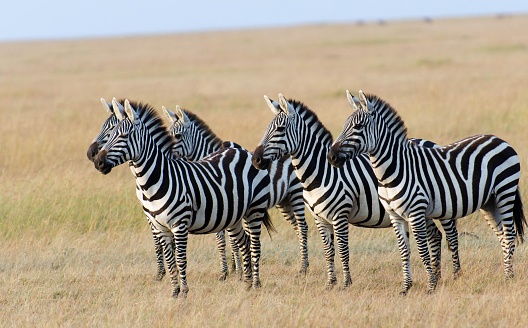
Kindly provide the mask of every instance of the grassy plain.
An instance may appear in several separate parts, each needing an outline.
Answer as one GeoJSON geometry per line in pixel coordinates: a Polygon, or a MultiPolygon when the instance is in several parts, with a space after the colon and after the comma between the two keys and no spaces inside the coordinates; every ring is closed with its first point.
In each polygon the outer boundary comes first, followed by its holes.
{"type": "MultiPolygon", "coordinates": [[[[265,93],[274,99],[279,92],[302,101],[317,113],[322,122],[336,135],[350,112],[344,90],[373,92],[391,103],[404,118],[411,137],[427,138],[443,145],[475,133],[493,133],[509,141],[520,154],[523,169],[528,165],[528,39],[528,16],[509,17],[400,22],[309,26],[269,29],[106,39],[0,43],[0,99],[2,154],[0,161],[0,323],[1,327],[162,326],[200,327],[207,326],[292,326],[439,327],[528,326],[528,254],[526,245],[519,245],[515,254],[516,277],[512,282],[503,280],[500,245],[478,213],[459,222],[463,274],[456,282],[451,275],[449,252],[444,247],[443,278],[435,295],[426,295],[426,279],[416,251],[412,254],[415,285],[407,298],[398,297],[401,280],[400,262],[392,230],[370,230],[351,228],[350,239],[353,286],[347,290],[324,291],[325,269],[322,245],[310,216],[309,252],[311,264],[306,278],[295,278],[298,249],[294,233],[274,209],[271,214],[278,231],[271,240],[263,235],[262,289],[248,292],[232,275],[225,283],[216,281],[219,268],[213,236],[191,236],[188,254],[189,297],[185,300],[171,300],[169,281],[154,283],[155,261],[150,233],[134,193],[134,181],[126,165],[105,176],[97,173],[84,154],[106,116],[98,98],[126,97],[152,104],[155,108],[181,106],[199,114],[221,138],[236,141],[253,150],[272,116],[262,97],[265,93]]],[[[528,201],[527,170],[523,170],[521,185],[524,200],[528,201]]]]}

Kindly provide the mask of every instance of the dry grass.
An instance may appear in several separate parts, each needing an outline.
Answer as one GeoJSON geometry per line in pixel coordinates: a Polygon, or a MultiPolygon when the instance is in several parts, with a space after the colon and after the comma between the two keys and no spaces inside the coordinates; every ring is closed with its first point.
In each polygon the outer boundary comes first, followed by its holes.
{"type": "MultiPolygon", "coordinates": [[[[0,44],[0,79],[2,158],[0,162],[0,309],[3,326],[343,326],[528,326],[528,316],[525,310],[527,284],[526,245],[519,246],[515,255],[516,278],[512,281],[502,279],[500,247],[487,225],[476,215],[459,222],[461,231],[473,234],[461,236],[463,275],[457,282],[452,279],[447,249],[444,256],[444,277],[435,295],[425,295],[425,275],[414,251],[413,262],[415,285],[407,298],[397,297],[401,280],[400,263],[392,230],[350,229],[353,286],[349,290],[324,292],[325,271],[321,243],[310,219],[310,270],[306,279],[295,280],[298,250],[292,229],[273,212],[279,232],[272,240],[263,237],[262,289],[248,292],[233,276],[223,283],[216,281],[218,266],[213,236],[192,236],[189,248],[189,281],[191,289],[187,300],[171,301],[168,279],[158,284],[151,281],[155,268],[151,237],[134,194],[134,182],[125,166],[104,177],[95,171],[84,153],[105,117],[98,98],[126,97],[148,102],[155,107],[181,105],[200,115],[223,139],[236,141],[250,149],[255,148],[272,116],[262,99],[263,93],[275,98],[279,92],[302,101],[315,111],[328,128],[336,135],[349,113],[344,91],[361,89],[381,96],[392,104],[405,120],[411,136],[426,138],[444,144],[475,133],[494,133],[509,141],[519,153],[523,168],[528,164],[528,101],[526,69],[528,15],[503,19],[488,18],[423,22],[401,22],[384,25],[338,25],[98,40],[0,44]]],[[[523,170],[521,186],[524,199],[528,200],[527,170],[523,170]]]]}

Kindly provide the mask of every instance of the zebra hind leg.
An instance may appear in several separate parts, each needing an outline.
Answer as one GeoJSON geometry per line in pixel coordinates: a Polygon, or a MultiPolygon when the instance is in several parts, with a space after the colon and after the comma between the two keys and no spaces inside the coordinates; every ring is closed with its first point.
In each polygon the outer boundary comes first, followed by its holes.
{"type": "Polygon", "coordinates": [[[287,200],[275,206],[279,209],[279,210],[283,216],[286,221],[290,222],[296,232],[298,239],[299,243],[300,261],[300,267],[297,276],[306,276],[308,265],[309,267],[308,254],[307,241],[308,227],[305,219],[304,206],[304,202],[301,198],[302,202],[302,206],[298,206],[294,208],[289,200],[287,200]]]}

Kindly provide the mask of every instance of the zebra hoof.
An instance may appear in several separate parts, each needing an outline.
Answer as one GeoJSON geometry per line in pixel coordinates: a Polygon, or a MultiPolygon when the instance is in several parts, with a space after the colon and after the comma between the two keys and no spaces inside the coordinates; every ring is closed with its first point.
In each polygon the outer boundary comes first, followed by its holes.
{"type": "Polygon", "coordinates": [[[227,274],[228,276],[227,272],[222,272],[219,277],[218,280],[221,281],[225,281],[227,278],[227,274]]]}
{"type": "Polygon", "coordinates": [[[158,282],[162,281],[162,280],[166,274],[166,272],[158,272],[156,276],[152,279],[156,282],[158,282]]]}
{"type": "Polygon", "coordinates": [[[453,274],[453,279],[456,280],[461,277],[462,273],[461,271],[455,271],[453,274]]]}
{"type": "Polygon", "coordinates": [[[180,287],[178,285],[178,287],[174,289],[172,294],[172,298],[177,299],[179,295],[180,291],[180,287]]]}

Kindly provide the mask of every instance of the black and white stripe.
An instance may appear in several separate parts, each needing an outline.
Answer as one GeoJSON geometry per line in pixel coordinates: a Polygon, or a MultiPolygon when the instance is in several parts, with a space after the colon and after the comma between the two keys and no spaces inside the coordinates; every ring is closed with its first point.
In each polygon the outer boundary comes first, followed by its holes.
{"type": "Polygon", "coordinates": [[[359,99],[354,97],[347,91],[348,100],[354,111],[346,121],[342,132],[332,146],[328,159],[335,165],[340,166],[349,163],[348,159],[355,159],[368,154],[378,181],[381,199],[390,216],[399,242],[404,278],[402,294],[406,294],[412,284],[408,235],[403,230],[402,226],[409,224],[418,246],[418,251],[429,276],[428,289],[430,293],[435,289],[437,281],[431,268],[425,230],[426,224],[434,219],[455,219],[466,216],[480,209],[500,241],[503,252],[504,271],[507,278],[514,277],[512,259],[515,247],[516,235],[522,242],[525,222],[519,189],[520,165],[518,156],[514,149],[506,142],[493,135],[475,135],[440,148],[427,148],[408,142],[406,127],[398,114],[388,103],[373,95],[366,95],[360,91],[359,99]]]}
{"type": "MultiPolygon", "coordinates": [[[[267,130],[253,155],[253,162],[256,167],[265,168],[269,162],[290,154],[294,168],[305,190],[305,202],[314,215],[319,232],[323,241],[327,266],[327,288],[336,284],[335,266],[334,233],[337,240],[338,251],[343,266],[344,286],[348,287],[351,283],[349,264],[348,235],[349,224],[360,227],[375,228],[386,228],[391,226],[389,218],[379,200],[377,190],[377,181],[367,156],[361,156],[339,168],[332,167],[325,158],[333,140],[331,134],[318,119],[316,114],[301,103],[293,100],[288,101],[279,94],[279,103],[275,102],[266,97],[267,104],[275,115],[273,119],[268,125],[267,130]]],[[[450,221],[443,222],[449,242],[452,247],[455,273],[459,268],[456,226],[450,221]]],[[[438,276],[440,273],[441,234],[433,223],[428,226],[430,241],[434,246],[433,258],[437,261],[438,276]]]]}
{"type": "MultiPolygon", "coordinates": [[[[94,139],[87,152],[88,159],[93,162],[94,158],[106,143],[110,134],[118,123],[118,120],[114,112],[112,105],[101,98],[101,102],[105,110],[109,115],[108,117],[101,126],[99,134],[94,139]]],[[[155,278],[156,281],[160,281],[165,276],[166,272],[164,261],[163,249],[156,235],[152,233],[157,261],[157,272],[155,278]]],[[[141,202],[143,196],[140,187],[136,184],[136,195],[141,202]]],[[[136,108],[141,107],[145,107],[146,105],[139,103],[131,102],[132,107],[136,108]]],[[[142,119],[147,124],[154,123],[154,121],[150,121],[143,117],[142,119]]],[[[116,102],[121,108],[124,101],[124,99],[116,102]]],[[[144,213],[150,226],[151,224],[148,214],[144,213]]],[[[144,115],[148,113],[148,111],[142,111],[139,115],[144,115]]],[[[160,134],[156,134],[153,138],[159,138],[160,134]]]]}
{"type": "Polygon", "coordinates": [[[180,291],[186,296],[188,290],[186,272],[186,253],[188,234],[214,233],[226,229],[229,235],[236,240],[243,256],[245,279],[251,281],[253,287],[260,286],[259,272],[261,223],[272,230],[271,222],[267,213],[267,208],[270,180],[267,174],[252,167],[249,155],[246,151],[234,148],[226,149],[212,154],[198,162],[190,162],[174,159],[172,155],[173,139],[163,125],[159,116],[149,106],[134,108],[125,100],[125,114],[121,112],[118,103],[113,101],[114,111],[120,121],[111,134],[103,148],[94,159],[94,166],[103,174],[109,173],[113,167],[129,161],[142,195],[141,203],[150,220],[153,230],[163,247],[165,259],[167,263],[173,287],[173,297],[177,297],[180,291]],[[155,123],[147,127],[142,118],[155,123]],[[161,134],[161,138],[154,139],[152,135],[161,134]],[[249,231],[249,241],[245,231],[249,231]]]}
{"type": "MultiPolygon", "coordinates": [[[[309,264],[307,242],[308,227],[305,218],[305,207],[303,197],[303,188],[293,169],[290,156],[286,156],[276,161],[273,161],[268,169],[271,181],[272,194],[269,201],[268,208],[276,206],[283,216],[296,230],[299,242],[300,256],[300,273],[305,274],[309,264]]],[[[177,106],[175,112],[169,110],[163,107],[163,111],[171,123],[169,130],[175,139],[174,153],[178,157],[183,157],[190,161],[197,161],[211,153],[219,150],[228,146],[238,146],[235,144],[222,141],[209,127],[204,121],[191,111],[183,109],[177,106]]],[[[225,240],[217,238],[219,249],[225,249],[225,240]]],[[[223,262],[226,271],[228,266],[223,262]]],[[[225,261],[225,251],[222,257],[225,261]]]]}

